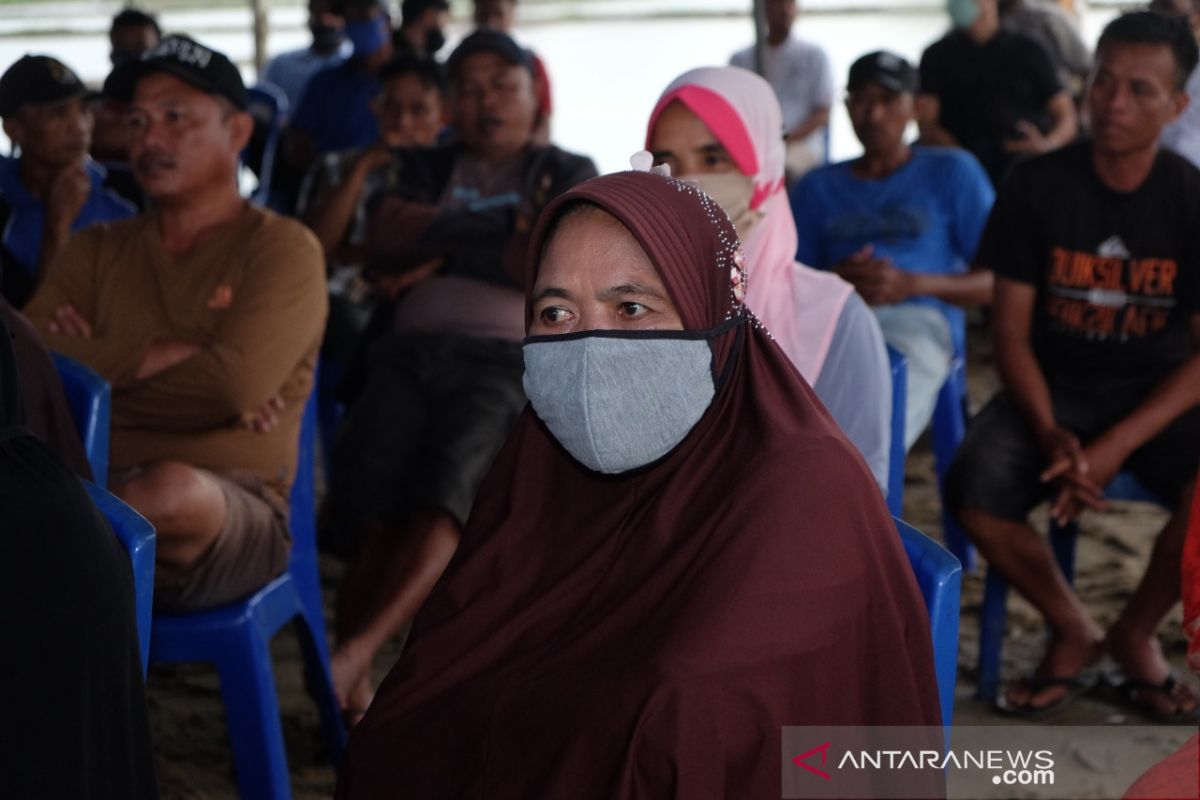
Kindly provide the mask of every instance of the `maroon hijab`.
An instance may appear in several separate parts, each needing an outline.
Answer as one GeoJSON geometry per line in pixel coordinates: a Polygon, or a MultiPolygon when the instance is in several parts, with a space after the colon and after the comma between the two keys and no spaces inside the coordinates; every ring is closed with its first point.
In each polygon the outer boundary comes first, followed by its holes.
{"type": "MultiPolygon", "coordinates": [[[[829,724],[940,724],[926,612],[894,527],[867,467],[768,334],[751,319],[714,339],[714,371],[726,375],[706,413],[678,447],[650,466],[614,477],[590,472],[566,453],[527,407],[479,492],[460,550],[418,616],[407,648],[353,734],[337,793],[338,798],[655,798],[780,797],[781,726],[829,724]]],[[[533,274],[543,241],[566,206],[583,200],[610,212],[630,230],[655,264],[687,329],[706,330],[745,313],[732,277],[745,278],[732,225],[712,201],[686,184],[647,173],[623,173],[590,180],[550,204],[533,234],[533,274]]]]}

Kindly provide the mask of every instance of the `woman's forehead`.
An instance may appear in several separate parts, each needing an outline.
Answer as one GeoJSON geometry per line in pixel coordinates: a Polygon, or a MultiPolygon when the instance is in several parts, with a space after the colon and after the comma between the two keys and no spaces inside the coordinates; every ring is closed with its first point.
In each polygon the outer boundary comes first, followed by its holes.
{"type": "Polygon", "coordinates": [[[537,282],[539,286],[554,282],[585,278],[595,282],[607,279],[622,281],[634,277],[662,282],[651,256],[645,251],[632,232],[612,214],[596,206],[586,205],[568,211],[553,231],[540,264],[537,282]]]}

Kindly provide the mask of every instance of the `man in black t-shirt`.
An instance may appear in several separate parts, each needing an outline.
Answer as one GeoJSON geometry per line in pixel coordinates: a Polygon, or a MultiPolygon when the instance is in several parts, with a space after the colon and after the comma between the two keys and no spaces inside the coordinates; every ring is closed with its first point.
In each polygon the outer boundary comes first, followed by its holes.
{"type": "Polygon", "coordinates": [[[1017,713],[1046,713],[1086,688],[1085,670],[1107,651],[1124,671],[1123,694],[1151,717],[1174,720],[1195,717],[1198,699],[1171,676],[1156,639],[1156,628],[1180,595],[1179,561],[1200,443],[1200,174],[1180,156],[1158,149],[1159,131],[1188,104],[1183,82],[1197,63],[1197,46],[1183,22],[1140,11],[1117,18],[1103,31],[1088,97],[1095,138],[1017,165],[1000,191],[976,258],[977,265],[995,271],[994,330],[996,358],[1006,389],[974,419],[946,482],[947,502],[984,557],[1044,614],[1052,635],[1047,654],[1032,677],[1009,686],[998,704],[1017,713]],[[1121,616],[1105,633],[1091,617],[1056,566],[1047,545],[1026,522],[1026,515],[1042,499],[1052,499],[1051,515],[1062,524],[1073,520],[1083,508],[1104,509],[1104,487],[1124,468],[1175,511],[1156,544],[1141,584],[1121,616]]]}
{"type": "Polygon", "coordinates": [[[1016,157],[1050,151],[1075,139],[1077,132],[1077,117],[1071,95],[1061,83],[1051,58],[1035,40],[1026,35],[1001,28],[996,0],[950,0],[948,6],[955,28],[925,50],[921,59],[917,115],[923,144],[963,147],[976,155],[996,186],[1016,157]]]}

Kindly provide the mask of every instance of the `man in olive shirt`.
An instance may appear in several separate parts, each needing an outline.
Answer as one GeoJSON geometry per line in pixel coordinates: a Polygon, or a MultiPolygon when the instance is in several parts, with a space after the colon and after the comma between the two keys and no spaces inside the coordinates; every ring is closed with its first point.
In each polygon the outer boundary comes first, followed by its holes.
{"type": "Polygon", "coordinates": [[[184,37],[168,37],[143,59],[116,68],[105,90],[128,103],[132,168],[153,209],[127,222],[95,226],[68,241],[27,310],[51,348],[85,361],[113,383],[112,484],[114,491],[150,520],[157,530],[156,605],[185,609],[209,607],[250,594],[286,568],[290,544],[286,502],[296,466],[299,428],[326,314],[323,258],[317,240],[299,224],[248,204],[237,192],[236,164],[252,130],[242,78],[226,57],[184,37]]]}

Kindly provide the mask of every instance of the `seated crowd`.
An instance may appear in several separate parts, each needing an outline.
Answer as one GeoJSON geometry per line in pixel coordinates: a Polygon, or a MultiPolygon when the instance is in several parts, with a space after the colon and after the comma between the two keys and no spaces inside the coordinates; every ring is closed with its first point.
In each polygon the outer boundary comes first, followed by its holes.
{"type": "Polygon", "coordinates": [[[119,797],[154,796],[152,758],[127,585],[75,475],[104,484],[156,528],[155,611],[189,613],[246,598],[289,567],[289,505],[304,411],[311,395],[330,408],[321,540],[349,560],[337,594],[330,676],[351,739],[337,797],[379,797],[401,783],[415,796],[613,797],[773,796],[779,787],[777,734],[784,725],[941,725],[926,610],[887,507],[894,393],[905,397],[902,452],[924,434],[953,364],[966,356],[968,312],[985,307],[1003,388],[971,422],[943,486],[946,506],[986,561],[1041,612],[1050,636],[1041,665],[1000,692],[997,707],[1018,717],[1051,714],[1097,683],[1097,662],[1111,658],[1128,704],[1155,720],[1196,721],[1200,698],[1171,671],[1156,634],[1180,595],[1195,600],[1199,545],[1186,539],[1200,453],[1200,197],[1197,0],[1163,0],[1113,18],[1090,55],[1066,17],[1034,0],[948,0],[952,28],[914,64],[889,51],[862,54],[844,77],[846,109],[863,154],[829,164],[827,133],[836,77],[820,45],[794,37],[796,0],[769,0],[761,78],[751,48],[725,66],[690,69],[661,89],[630,171],[599,177],[590,158],[552,145],[550,79],[544,61],[512,37],[517,0],[475,0],[474,29],[440,62],[450,7],[446,0],[404,0],[397,26],[384,0],[310,0],[311,46],[275,57],[261,75],[287,101],[268,209],[241,196],[238,169],[256,130],[240,70],[224,55],[129,8],[112,21],[112,71],[96,94],[55,56],[27,54],[0,75],[0,118],[18,154],[0,161],[0,496],[50,498],[54,516],[25,513],[4,522],[41,543],[3,558],[10,601],[44,609],[17,631],[31,651],[44,624],[112,629],[49,655],[57,670],[15,673],[30,690],[31,748],[48,748],[54,714],[72,718],[75,771],[31,761],[14,770],[19,795],[73,794],[80,774],[119,797]],[[1126,471],[1172,510],[1135,593],[1106,631],[1079,598],[1027,516],[1043,501],[1060,524],[1108,507],[1104,488],[1126,471]],[[90,475],[48,352],[85,363],[112,385],[111,463],[108,475],[90,475]],[[53,568],[74,586],[83,571],[104,603],[41,597],[35,575],[53,568]],[[374,675],[381,648],[406,635],[403,655],[381,687],[374,675]],[[39,533],[67,526],[76,560],[58,558],[39,533]],[[907,360],[907,383],[892,386],[888,347],[907,360]]]}

